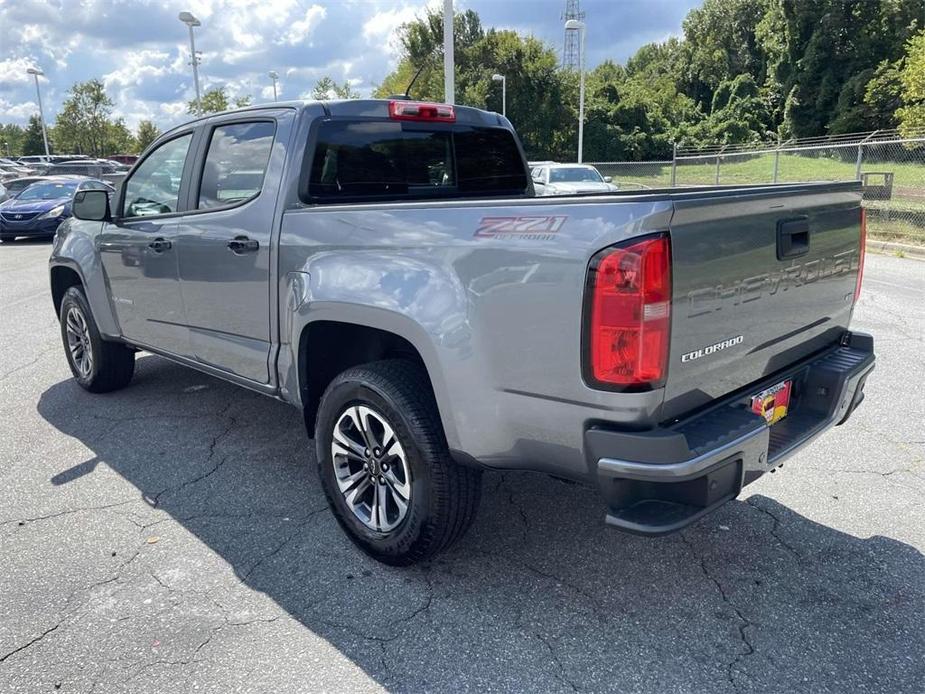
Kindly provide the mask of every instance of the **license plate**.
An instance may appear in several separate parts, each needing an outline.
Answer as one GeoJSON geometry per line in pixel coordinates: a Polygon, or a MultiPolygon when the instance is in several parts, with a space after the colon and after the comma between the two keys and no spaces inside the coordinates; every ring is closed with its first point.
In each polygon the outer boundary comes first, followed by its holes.
{"type": "Polygon", "coordinates": [[[792,381],[788,380],[777,384],[757,394],[751,398],[750,410],[764,418],[769,426],[774,424],[784,418],[788,412],[792,385],[792,381]]]}

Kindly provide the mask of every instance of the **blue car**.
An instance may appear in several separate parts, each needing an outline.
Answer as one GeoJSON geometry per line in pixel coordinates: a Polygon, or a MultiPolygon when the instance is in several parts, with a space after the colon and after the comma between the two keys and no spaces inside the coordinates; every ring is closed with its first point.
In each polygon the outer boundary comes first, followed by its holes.
{"type": "Polygon", "coordinates": [[[84,177],[70,176],[44,178],[30,185],[14,196],[0,204],[0,241],[9,242],[18,237],[52,237],[60,223],[71,215],[71,204],[75,193],[79,190],[100,190],[113,191],[112,187],[100,180],[84,177]]]}

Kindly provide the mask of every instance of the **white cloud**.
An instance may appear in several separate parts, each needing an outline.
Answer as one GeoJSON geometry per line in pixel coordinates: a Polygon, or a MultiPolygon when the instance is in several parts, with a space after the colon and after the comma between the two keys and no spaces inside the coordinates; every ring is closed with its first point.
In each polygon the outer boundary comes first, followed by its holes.
{"type": "Polygon", "coordinates": [[[18,121],[27,121],[33,115],[39,115],[39,110],[38,105],[34,102],[30,101],[13,104],[5,99],[0,98],[0,112],[8,118],[18,121]]]}
{"type": "MultiPolygon", "coordinates": [[[[33,77],[27,73],[27,69],[34,66],[37,62],[29,58],[21,57],[23,58],[16,58],[0,60],[0,84],[7,85],[11,85],[19,83],[32,83],[33,77]]],[[[39,79],[44,81],[44,77],[39,79]]]]}
{"type": "Polygon", "coordinates": [[[364,22],[362,32],[364,38],[369,46],[378,47],[386,49],[393,60],[397,57],[401,47],[398,35],[398,31],[402,25],[411,21],[418,17],[423,15],[427,6],[435,6],[439,3],[433,1],[423,4],[404,4],[400,7],[379,11],[364,22]]]}
{"type": "Polygon", "coordinates": [[[301,44],[311,35],[314,30],[327,15],[327,10],[323,7],[319,5],[312,5],[305,13],[303,18],[292,23],[288,31],[283,35],[282,40],[285,44],[294,45],[301,44]]]}

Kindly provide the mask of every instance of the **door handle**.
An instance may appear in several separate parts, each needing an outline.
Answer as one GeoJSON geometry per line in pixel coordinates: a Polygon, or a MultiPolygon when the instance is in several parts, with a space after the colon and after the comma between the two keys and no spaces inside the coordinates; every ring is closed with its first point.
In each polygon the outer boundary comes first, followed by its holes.
{"type": "Polygon", "coordinates": [[[808,220],[805,216],[796,219],[784,220],[779,220],[777,227],[777,259],[781,260],[798,257],[807,254],[810,249],[810,232],[808,220]]]}
{"type": "Polygon", "coordinates": [[[172,246],[172,242],[163,238],[159,237],[147,245],[148,247],[158,253],[162,252],[171,248],[172,246]]]}
{"type": "Polygon", "coordinates": [[[230,250],[236,254],[240,254],[257,251],[259,248],[259,242],[256,240],[250,239],[246,236],[236,236],[233,240],[229,241],[227,245],[230,250]]]}

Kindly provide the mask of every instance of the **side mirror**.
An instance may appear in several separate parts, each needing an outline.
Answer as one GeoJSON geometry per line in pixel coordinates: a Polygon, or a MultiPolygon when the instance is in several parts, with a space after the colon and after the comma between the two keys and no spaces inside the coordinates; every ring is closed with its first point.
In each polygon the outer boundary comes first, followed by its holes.
{"type": "Polygon", "coordinates": [[[612,183],[612,177],[610,176],[604,176],[604,181],[607,183],[612,183]]]}
{"type": "Polygon", "coordinates": [[[72,207],[73,216],[78,219],[90,221],[111,221],[111,215],[109,199],[109,194],[104,190],[88,190],[84,191],[79,191],[75,194],[72,207]]]}

